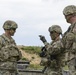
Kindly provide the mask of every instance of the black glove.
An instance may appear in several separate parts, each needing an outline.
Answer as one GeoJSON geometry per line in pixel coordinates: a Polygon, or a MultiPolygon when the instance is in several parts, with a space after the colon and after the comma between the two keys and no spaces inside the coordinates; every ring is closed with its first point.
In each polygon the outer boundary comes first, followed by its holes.
{"type": "Polygon", "coordinates": [[[39,54],[41,58],[42,57],[46,57],[46,51],[47,51],[45,47],[42,47],[41,49],[41,53],[39,54]]]}
{"type": "Polygon", "coordinates": [[[40,39],[43,43],[47,42],[44,36],[43,35],[39,35],[40,39]]]}

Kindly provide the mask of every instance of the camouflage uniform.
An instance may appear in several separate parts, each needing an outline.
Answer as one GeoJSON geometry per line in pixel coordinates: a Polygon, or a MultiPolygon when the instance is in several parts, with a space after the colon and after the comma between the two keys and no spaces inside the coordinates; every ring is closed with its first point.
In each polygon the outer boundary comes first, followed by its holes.
{"type": "MultiPolygon", "coordinates": [[[[16,64],[17,66],[17,61],[21,59],[21,53],[17,47],[15,42],[13,38],[11,37],[12,38],[8,38],[5,34],[1,34],[3,35],[0,35],[0,75],[16,75],[17,73],[17,71],[16,66],[17,68],[16,64]]],[[[14,22],[9,20],[5,22],[3,26],[4,30],[15,29],[17,28],[17,24],[14,22]]]]}
{"type": "MultiPolygon", "coordinates": [[[[45,42],[46,43],[44,43],[47,50],[46,54],[47,52],[46,60],[44,60],[42,61],[46,63],[43,64],[47,66],[46,72],[46,75],[62,75],[62,69],[61,69],[63,65],[63,60],[62,62],[63,56],[62,54],[63,50],[62,49],[63,47],[60,37],[56,37],[56,39],[52,41],[53,42],[49,44],[45,42]]],[[[49,28],[49,32],[55,31],[60,35],[62,32],[61,28],[59,27],[61,26],[55,25],[54,25],[49,28]]]]}
{"type": "Polygon", "coordinates": [[[72,5],[70,5],[64,8],[63,13],[68,23],[71,23],[71,24],[66,32],[65,32],[62,40],[64,45],[65,51],[65,59],[66,57],[65,62],[67,62],[68,68],[69,66],[70,74],[71,75],[76,75],[75,70],[76,72],[76,21],[72,22],[72,23],[69,21],[71,18],[76,17],[76,6],[72,5]]]}
{"type": "Polygon", "coordinates": [[[49,44],[49,49],[48,49],[48,53],[49,55],[47,56],[47,59],[49,56],[51,56],[49,61],[50,63],[47,63],[48,65],[47,71],[49,71],[47,72],[48,73],[48,75],[62,75],[62,66],[63,66],[63,62],[62,62],[63,56],[62,55],[64,55],[62,54],[61,47],[62,47],[62,43],[61,40],[58,37],[56,41],[52,41],[52,43],[51,44],[49,44]],[[48,72],[50,72],[48,73],[48,72]],[[48,69],[49,69],[49,70],[48,69]],[[49,74],[50,73],[50,74],[49,74]]]}

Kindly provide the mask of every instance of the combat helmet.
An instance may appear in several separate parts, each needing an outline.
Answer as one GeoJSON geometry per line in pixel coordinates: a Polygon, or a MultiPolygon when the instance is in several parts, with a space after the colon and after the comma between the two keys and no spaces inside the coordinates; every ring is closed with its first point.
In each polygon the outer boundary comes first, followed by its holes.
{"type": "Polygon", "coordinates": [[[70,6],[66,6],[63,11],[63,14],[66,16],[72,14],[76,14],[76,6],[74,5],[68,5],[70,6]]]}
{"type": "Polygon", "coordinates": [[[55,31],[60,34],[62,34],[62,30],[60,26],[58,25],[51,25],[53,26],[49,27],[48,31],[50,32],[55,31]]]}
{"type": "Polygon", "coordinates": [[[3,29],[7,30],[12,29],[17,29],[18,28],[18,24],[17,26],[16,22],[9,20],[5,21],[5,23],[3,25],[3,29]]]}

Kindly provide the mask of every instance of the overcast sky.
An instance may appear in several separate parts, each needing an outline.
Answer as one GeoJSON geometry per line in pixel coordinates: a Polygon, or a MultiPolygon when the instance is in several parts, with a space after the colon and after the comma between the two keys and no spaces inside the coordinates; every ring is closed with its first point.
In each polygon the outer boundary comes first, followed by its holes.
{"type": "Polygon", "coordinates": [[[48,29],[50,26],[55,24],[60,25],[63,31],[63,33],[65,32],[70,24],[67,23],[63,15],[63,12],[62,12],[65,6],[70,5],[76,5],[76,0],[0,0],[0,34],[3,34],[4,32],[3,27],[2,29],[3,23],[7,20],[11,20],[15,21],[18,25],[18,28],[13,38],[14,38],[16,42],[18,45],[33,46],[42,46],[43,44],[40,40],[38,36],[39,35],[44,35],[46,38],[48,42],[52,42],[51,41],[49,34],[48,29]]]}

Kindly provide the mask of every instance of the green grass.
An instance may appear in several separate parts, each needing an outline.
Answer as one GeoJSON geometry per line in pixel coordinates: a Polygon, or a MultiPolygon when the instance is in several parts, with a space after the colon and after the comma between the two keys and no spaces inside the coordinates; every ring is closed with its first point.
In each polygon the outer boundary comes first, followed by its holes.
{"type": "Polygon", "coordinates": [[[43,69],[44,67],[45,66],[41,66],[36,64],[30,64],[30,66],[29,67],[36,70],[39,69],[43,69]]]}
{"type": "MultiPolygon", "coordinates": [[[[41,52],[41,48],[43,47],[35,46],[23,46],[21,49],[28,53],[37,54],[39,54],[41,52]]],[[[44,67],[45,66],[41,66],[37,64],[30,64],[29,67],[36,70],[39,69],[43,69],[44,67]]],[[[68,67],[66,66],[62,68],[65,70],[68,70],[68,67]]],[[[26,58],[22,58],[22,60],[27,60],[28,62],[28,59],[26,58]]],[[[34,57],[31,58],[34,59],[34,57]]]]}
{"type": "Polygon", "coordinates": [[[21,59],[23,60],[27,60],[29,59],[23,58],[21,59]]]}
{"type": "MultiPolygon", "coordinates": [[[[26,52],[31,54],[35,54],[39,55],[39,54],[41,51],[41,47],[37,46],[23,46],[21,49],[26,52]]],[[[37,64],[30,64],[30,66],[29,67],[36,70],[37,69],[42,69],[44,67],[37,64]]],[[[26,58],[22,58],[22,60],[27,60],[28,62],[28,59],[26,58]]],[[[31,58],[34,59],[34,57],[31,58]]]]}
{"type": "Polygon", "coordinates": [[[41,51],[41,47],[37,46],[25,46],[20,49],[24,50],[26,52],[30,53],[34,53],[39,54],[41,51]]]}

